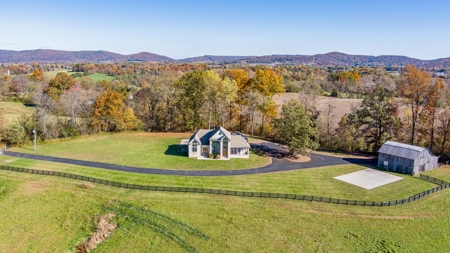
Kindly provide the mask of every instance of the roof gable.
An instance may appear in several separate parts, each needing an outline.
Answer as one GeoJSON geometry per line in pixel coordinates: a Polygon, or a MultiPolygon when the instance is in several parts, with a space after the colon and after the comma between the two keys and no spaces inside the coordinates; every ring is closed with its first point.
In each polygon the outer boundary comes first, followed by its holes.
{"type": "Polygon", "coordinates": [[[413,160],[415,160],[419,158],[421,153],[425,150],[427,150],[425,148],[407,144],[392,141],[388,141],[382,145],[378,152],[381,153],[392,155],[396,156],[413,160]]]}

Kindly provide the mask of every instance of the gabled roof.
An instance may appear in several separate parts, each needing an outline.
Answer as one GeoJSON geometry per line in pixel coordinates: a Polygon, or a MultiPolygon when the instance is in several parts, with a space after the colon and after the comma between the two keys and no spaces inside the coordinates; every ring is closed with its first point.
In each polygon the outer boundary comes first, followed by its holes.
{"type": "Polygon", "coordinates": [[[233,148],[250,148],[250,146],[248,142],[240,135],[232,135],[231,138],[230,147],[233,148]]]}
{"type": "Polygon", "coordinates": [[[218,127],[212,130],[205,129],[201,129],[194,133],[190,138],[188,142],[189,144],[196,140],[202,144],[200,145],[209,145],[210,140],[211,141],[220,141],[225,137],[230,140],[230,147],[247,147],[249,148],[250,146],[243,136],[239,135],[233,135],[223,127],[218,127]],[[219,136],[215,136],[217,132],[221,132],[224,134],[219,136]]]}
{"type": "Polygon", "coordinates": [[[422,151],[426,150],[426,148],[416,146],[397,142],[392,141],[388,141],[383,144],[383,146],[379,149],[378,153],[382,153],[396,156],[413,160],[415,160],[419,158],[422,151]]]}

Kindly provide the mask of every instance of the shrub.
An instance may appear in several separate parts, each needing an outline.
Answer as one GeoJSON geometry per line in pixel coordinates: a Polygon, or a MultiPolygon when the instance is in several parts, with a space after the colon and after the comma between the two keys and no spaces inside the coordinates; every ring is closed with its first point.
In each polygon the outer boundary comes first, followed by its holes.
{"type": "Polygon", "coordinates": [[[214,155],[213,154],[209,154],[209,158],[212,159],[214,158],[214,155]]]}
{"type": "Polygon", "coordinates": [[[220,154],[217,154],[216,157],[216,159],[220,159],[221,158],[220,154]]]}

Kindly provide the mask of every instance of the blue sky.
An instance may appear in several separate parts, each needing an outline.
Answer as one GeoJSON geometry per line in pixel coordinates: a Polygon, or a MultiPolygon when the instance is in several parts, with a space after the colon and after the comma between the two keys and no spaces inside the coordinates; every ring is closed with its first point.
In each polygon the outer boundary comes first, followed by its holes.
{"type": "Polygon", "coordinates": [[[205,55],[251,55],[296,54],[309,55],[337,51],[349,54],[380,55],[402,55],[422,59],[432,59],[450,57],[450,1],[431,1],[399,0],[395,1],[373,0],[353,1],[349,0],[321,1],[285,0],[261,1],[195,1],[137,1],[133,0],[121,1],[69,1],[65,0],[53,1],[25,1],[17,0],[1,3],[0,28],[2,32],[0,38],[0,49],[23,50],[44,48],[63,50],[105,50],[125,54],[137,53],[144,51],[163,55],[177,59],[205,55]]]}

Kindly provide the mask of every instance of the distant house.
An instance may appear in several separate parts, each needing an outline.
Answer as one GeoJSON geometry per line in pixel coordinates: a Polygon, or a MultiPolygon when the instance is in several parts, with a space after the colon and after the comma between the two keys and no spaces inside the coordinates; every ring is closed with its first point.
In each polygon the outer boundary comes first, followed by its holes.
{"type": "Polygon", "coordinates": [[[369,82],[367,83],[366,83],[362,86],[365,88],[370,88],[376,85],[374,84],[376,83],[369,82]]]}
{"type": "Polygon", "coordinates": [[[250,146],[246,138],[243,134],[235,132],[231,133],[222,127],[218,127],[212,130],[202,129],[198,130],[191,136],[189,140],[181,140],[183,141],[179,144],[187,146],[188,157],[207,158],[211,155],[215,157],[219,154],[221,159],[240,158],[249,158],[249,154],[250,146]]]}
{"type": "Polygon", "coordinates": [[[415,175],[422,172],[434,169],[438,167],[438,157],[433,155],[428,149],[421,147],[406,144],[392,141],[387,141],[378,151],[379,155],[378,160],[378,167],[383,168],[387,168],[388,170],[402,173],[407,174],[415,175]]]}

